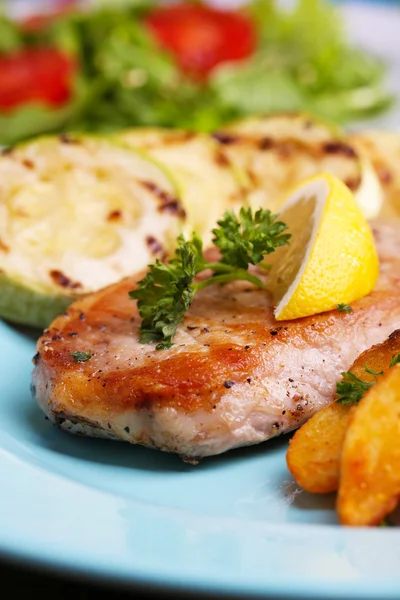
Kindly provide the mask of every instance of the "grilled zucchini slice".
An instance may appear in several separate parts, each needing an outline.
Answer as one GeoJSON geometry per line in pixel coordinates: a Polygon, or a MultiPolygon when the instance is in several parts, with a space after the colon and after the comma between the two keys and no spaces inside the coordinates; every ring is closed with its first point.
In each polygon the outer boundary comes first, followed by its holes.
{"type": "Polygon", "coordinates": [[[170,171],[171,175],[175,180],[187,215],[187,224],[186,233],[190,235],[194,229],[203,238],[203,242],[207,245],[211,240],[212,236],[211,230],[227,209],[237,208],[245,202],[244,191],[240,183],[240,177],[231,164],[222,148],[209,136],[203,134],[158,128],[137,128],[126,131],[119,135],[119,139],[132,146],[146,151],[161,164],[170,171]]]}
{"type": "Polygon", "coordinates": [[[340,178],[356,194],[360,191],[359,203],[366,211],[368,217],[374,217],[381,204],[380,186],[374,173],[367,161],[361,159],[355,147],[346,140],[337,128],[307,114],[302,113],[254,117],[237,122],[213,136],[220,143],[231,162],[247,174],[247,187],[250,204],[255,207],[263,206],[273,211],[277,211],[291,188],[305,178],[321,172],[328,172],[340,178]],[[366,202],[366,196],[370,196],[370,201],[366,202]]]}
{"type": "Polygon", "coordinates": [[[62,136],[41,138],[2,153],[0,162],[0,315],[13,321],[40,327],[46,327],[55,316],[77,297],[96,290],[142,269],[157,256],[161,257],[171,252],[184,223],[184,211],[177,197],[176,187],[166,172],[151,159],[122,144],[99,137],[62,136]]]}
{"type": "Polygon", "coordinates": [[[355,147],[362,157],[372,164],[381,184],[384,194],[384,201],[381,212],[382,216],[400,216],[400,133],[391,131],[373,131],[356,133],[349,136],[350,143],[355,147]]]}

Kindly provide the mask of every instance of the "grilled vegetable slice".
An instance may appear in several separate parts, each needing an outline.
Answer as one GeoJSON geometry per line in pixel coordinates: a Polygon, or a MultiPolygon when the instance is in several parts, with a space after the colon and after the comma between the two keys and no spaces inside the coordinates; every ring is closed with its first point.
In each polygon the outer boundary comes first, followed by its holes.
{"type": "Polygon", "coordinates": [[[400,215],[400,133],[389,131],[366,131],[368,132],[354,134],[349,137],[350,143],[356,148],[360,155],[372,164],[378,177],[384,193],[386,201],[381,212],[385,216],[400,215]]]}
{"type": "Polygon", "coordinates": [[[382,194],[378,179],[366,159],[361,160],[355,149],[341,135],[338,129],[304,113],[274,115],[273,117],[263,116],[243,120],[233,124],[221,132],[217,132],[214,137],[221,143],[229,159],[247,175],[247,186],[250,202],[254,207],[265,206],[276,212],[292,187],[302,180],[320,172],[326,172],[337,176],[355,193],[357,200],[369,219],[378,214],[382,201],[382,194]]]}
{"type": "Polygon", "coordinates": [[[134,147],[143,149],[168,169],[176,181],[187,216],[187,232],[190,236],[193,229],[202,237],[205,245],[211,241],[211,231],[225,210],[235,208],[243,204],[245,200],[244,193],[240,184],[240,177],[235,171],[222,149],[211,137],[202,134],[157,128],[138,128],[123,132],[118,138],[134,147]]]}
{"type": "Polygon", "coordinates": [[[184,221],[184,212],[177,198],[175,186],[163,169],[145,155],[135,152],[126,146],[97,137],[45,137],[5,152],[0,158],[0,315],[14,321],[41,327],[45,326],[67,305],[76,297],[98,289],[142,269],[157,256],[163,256],[171,250],[184,221]]]}

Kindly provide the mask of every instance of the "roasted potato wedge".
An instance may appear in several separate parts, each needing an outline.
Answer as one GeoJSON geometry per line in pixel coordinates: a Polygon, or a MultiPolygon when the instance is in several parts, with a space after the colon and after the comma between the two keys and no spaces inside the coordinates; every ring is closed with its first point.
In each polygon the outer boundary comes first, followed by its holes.
{"type": "Polygon", "coordinates": [[[396,365],[387,371],[367,393],[351,413],[345,436],[341,457],[339,490],[337,501],[337,510],[340,522],[345,525],[362,526],[378,525],[397,506],[400,494],[400,365],[396,365]]]}
{"type": "Polygon", "coordinates": [[[320,494],[329,493],[338,490],[339,474],[339,460],[350,412],[352,407],[335,402],[317,413],[297,431],[291,440],[286,458],[289,470],[299,485],[308,492],[320,494]]]}
{"type": "MultiPolygon", "coordinates": [[[[290,472],[301,487],[312,493],[329,493],[337,490],[339,486],[340,466],[340,458],[349,420],[356,406],[339,404],[335,401],[317,413],[297,431],[291,440],[287,454],[287,464],[290,472]]],[[[374,371],[379,372],[388,369],[393,355],[400,352],[400,330],[396,330],[383,343],[373,346],[358,357],[349,370],[364,381],[373,381],[375,376],[365,371],[365,366],[374,371]]]]}

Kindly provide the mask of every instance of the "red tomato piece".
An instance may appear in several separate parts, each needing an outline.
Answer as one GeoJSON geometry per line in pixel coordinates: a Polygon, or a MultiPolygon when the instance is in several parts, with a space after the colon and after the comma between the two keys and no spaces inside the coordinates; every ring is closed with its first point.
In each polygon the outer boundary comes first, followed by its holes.
{"type": "Polygon", "coordinates": [[[55,48],[32,48],[22,50],[16,53],[0,57],[0,110],[10,110],[26,103],[36,101],[48,106],[57,107],[67,102],[71,95],[71,82],[75,67],[72,60],[55,48]]]}
{"type": "Polygon", "coordinates": [[[214,67],[224,62],[241,60],[246,58],[252,54],[256,45],[256,35],[255,26],[251,19],[238,12],[224,11],[201,5],[184,3],[168,6],[154,10],[146,17],[146,22],[150,30],[162,47],[172,53],[183,71],[204,78],[214,67]]]}

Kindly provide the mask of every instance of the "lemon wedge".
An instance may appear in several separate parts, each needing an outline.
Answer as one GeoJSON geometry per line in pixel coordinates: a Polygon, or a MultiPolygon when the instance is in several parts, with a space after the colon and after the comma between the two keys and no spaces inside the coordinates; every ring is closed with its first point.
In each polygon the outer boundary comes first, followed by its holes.
{"type": "Polygon", "coordinates": [[[349,304],[371,292],[377,280],[379,269],[379,262],[371,230],[351,192],[338,178],[328,174],[320,174],[305,181],[294,189],[280,210],[280,219],[287,224],[292,237],[289,245],[278,249],[269,257],[271,266],[268,285],[276,305],[275,316],[277,320],[286,320],[299,318],[331,310],[339,304],[349,304]]]}

